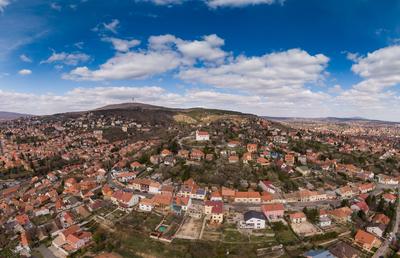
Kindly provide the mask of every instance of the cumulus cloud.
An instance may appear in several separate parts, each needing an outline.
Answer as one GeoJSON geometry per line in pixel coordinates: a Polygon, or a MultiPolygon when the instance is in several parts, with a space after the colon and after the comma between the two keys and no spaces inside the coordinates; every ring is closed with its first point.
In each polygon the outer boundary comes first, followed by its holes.
{"type": "Polygon", "coordinates": [[[61,5],[57,4],[59,3],[54,2],[50,4],[50,6],[53,10],[60,11],[61,11],[62,8],[61,5]]]}
{"type": "Polygon", "coordinates": [[[86,66],[78,67],[63,75],[63,79],[79,81],[102,81],[136,79],[142,79],[172,71],[175,77],[194,84],[201,83],[212,87],[238,91],[243,95],[258,95],[272,99],[277,98],[283,103],[290,105],[294,103],[302,103],[306,105],[317,104],[329,98],[328,94],[308,86],[315,84],[319,84],[325,80],[325,69],[330,59],[322,54],[312,55],[301,49],[291,49],[286,51],[269,53],[261,56],[255,56],[249,57],[242,55],[236,57],[231,53],[222,49],[225,43],[223,39],[214,34],[204,36],[197,40],[185,40],[169,34],[156,36],[150,36],[147,49],[129,50],[129,43],[134,46],[140,42],[130,42],[112,38],[107,40],[112,42],[117,51],[115,55],[97,69],[93,70],[86,66]]]}
{"type": "Polygon", "coordinates": [[[176,4],[180,4],[185,0],[136,0],[139,2],[149,2],[153,3],[157,5],[169,5],[176,4]]]}
{"type": "Polygon", "coordinates": [[[17,73],[23,76],[29,75],[32,74],[32,71],[28,69],[23,69],[21,70],[17,73]]]}
{"type": "Polygon", "coordinates": [[[252,5],[256,5],[265,4],[269,5],[277,3],[282,4],[283,4],[284,0],[208,0],[206,4],[212,8],[225,7],[240,7],[252,5]]]}
{"type": "Polygon", "coordinates": [[[394,120],[399,116],[395,114],[400,109],[400,98],[394,87],[400,84],[400,46],[389,46],[369,53],[365,56],[359,56],[355,61],[351,69],[356,75],[360,76],[362,80],[348,89],[341,92],[335,99],[335,104],[340,105],[343,112],[349,112],[353,115],[363,115],[380,119],[389,119],[394,120]]]}
{"type": "Polygon", "coordinates": [[[317,113],[315,108],[305,105],[301,109],[294,106],[290,103],[285,103],[280,100],[269,100],[260,96],[217,92],[213,90],[188,90],[178,94],[157,86],[145,86],[141,87],[110,87],[76,88],[71,90],[62,95],[46,94],[23,93],[17,92],[0,90],[0,98],[4,100],[0,104],[0,110],[8,110],[16,112],[22,112],[34,114],[51,114],[60,112],[90,110],[96,108],[106,105],[128,102],[134,97],[136,101],[144,103],[180,108],[201,107],[233,110],[262,115],[271,115],[275,116],[290,115],[301,115],[303,111],[310,115],[320,114],[325,111],[322,106],[317,113]]]}
{"type": "Polygon", "coordinates": [[[117,51],[116,55],[103,64],[96,70],[92,70],[85,66],[76,68],[62,77],[65,79],[81,81],[82,80],[94,81],[105,80],[142,79],[167,72],[183,66],[191,65],[197,61],[212,62],[217,62],[229,55],[219,48],[225,43],[222,39],[215,35],[204,36],[201,40],[188,41],[177,38],[172,35],[162,35],[160,36],[153,36],[149,38],[149,46],[147,50],[134,50],[128,51],[130,47],[133,47],[141,42],[135,41],[125,41],[113,38],[109,39],[113,44],[117,51]]]}
{"type": "Polygon", "coordinates": [[[90,56],[86,54],[78,52],[74,53],[68,53],[64,52],[56,53],[58,52],[53,52],[51,56],[46,60],[45,60],[40,63],[62,63],[67,65],[74,66],[79,65],[77,64],[82,63],[86,62],[90,60],[90,56]]]}
{"type": "Polygon", "coordinates": [[[321,98],[321,94],[314,93],[303,86],[307,83],[316,83],[323,79],[323,72],[329,60],[329,58],[322,54],[312,55],[303,50],[297,49],[292,49],[282,52],[276,52],[257,57],[252,57],[240,56],[219,66],[211,67],[191,67],[183,70],[179,73],[179,77],[184,80],[190,82],[199,82],[221,88],[234,88],[243,91],[255,92],[259,94],[272,96],[283,95],[297,97],[305,96],[321,98]]]}
{"type": "Polygon", "coordinates": [[[0,12],[3,12],[5,7],[9,5],[10,3],[10,1],[8,0],[0,0],[0,12]]]}
{"type": "Polygon", "coordinates": [[[21,55],[20,56],[20,60],[27,63],[31,63],[32,61],[32,59],[27,56],[28,55],[23,54],[21,55]]]}
{"type": "Polygon", "coordinates": [[[117,27],[119,26],[119,22],[120,23],[118,19],[114,19],[109,23],[103,23],[104,29],[105,29],[115,34],[117,34],[117,27]]]}
{"type": "Polygon", "coordinates": [[[181,39],[169,34],[164,35],[156,36],[151,36],[149,39],[149,47],[154,50],[170,50],[174,49],[182,55],[189,62],[193,62],[197,59],[204,61],[213,61],[220,60],[227,56],[227,53],[220,48],[224,45],[224,40],[215,34],[208,35],[202,37],[202,40],[198,40],[190,41],[181,39]]]}
{"type": "Polygon", "coordinates": [[[63,74],[63,79],[81,81],[85,80],[89,81],[112,80],[135,79],[140,79],[147,78],[153,75],[160,74],[176,68],[180,65],[180,61],[174,52],[128,52],[126,53],[119,53],[114,57],[110,59],[97,70],[92,71],[87,67],[79,67],[73,70],[68,74],[63,74]]]}
{"type": "Polygon", "coordinates": [[[121,52],[127,52],[132,48],[136,46],[140,45],[141,42],[138,40],[132,39],[134,40],[125,40],[117,38],[111,37],[107,37],[102,39],[104,40],[102,41],[111,42],[115,50],[121,52]]]}
{"type": "Polygon", "coordinates": [[[394,86],[400,83],[400,46],[396,45],[379,49],[371,53],[368,53],[366,57],[361,58],[351,68],[353,72],[363,78],[364,80],[358,84],[354,86],[354,88],[367,91],[374,92],[379,92],[385,88],[394,86]]]}

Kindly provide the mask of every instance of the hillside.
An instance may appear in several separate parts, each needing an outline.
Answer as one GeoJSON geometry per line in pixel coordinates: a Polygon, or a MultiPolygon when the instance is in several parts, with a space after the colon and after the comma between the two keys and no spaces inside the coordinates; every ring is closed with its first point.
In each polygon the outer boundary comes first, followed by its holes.
{"type": "Polygon", "coordinates": [[[200,122],[211,122],[216,120],[229,118],[234,119],[246,117],[254,117],[254,115],[232,111],[215,109],[197,108],[182,109],[176,108],[171,108],[140,103],[124,103],[120,104],[109,105],[89,111],[87,111],[94,115],[113,116],[117,116],[128,119],[134,119],[139,122],[162,123],[167,124],[176,122],[192,124],[200,122]]]}
{"type": "Polygon", "coordinates": [[[23,117],[29,117],[32,115],[24,114],[10,112],[0,111],[0,120],[11,120],[23,117]]]}

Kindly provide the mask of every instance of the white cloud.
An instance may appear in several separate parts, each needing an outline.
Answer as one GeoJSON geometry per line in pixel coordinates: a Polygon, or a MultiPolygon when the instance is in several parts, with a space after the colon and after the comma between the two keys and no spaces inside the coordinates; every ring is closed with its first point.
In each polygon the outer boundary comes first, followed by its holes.
{"type": "Polygon", "coordinates": [[[63,79],[75,80],[79,81],[84,80],[92,81],[109,80],[138,79],[148,78],[153,75],[160,74],[176,68],[180,65],[180,61],[174,52],[128,52],[126,53],[119,53],[114,57],[110,59],[97,70],[92,71],[87,67],[79,67],[73,70],[68,74],[63,74],[63,79]]]}
{"type": "Polygon", "coordinates": [[[347,51],[343,52],[346,54],[346,58],[351,61],[356,62],[358,62],[361,58],[360,54],[358,53],[345,52],[347,51]]]}
{"type": "Polygon", "coordinates": [[[3,12],[5,7],[9,5],[10,3],[10,1],[8,0],[0,0],[0,12],[3,12]]]}
{"type": "Polygon", "coordinates": [[[224,40],[216,35],[214,34],[203,36],[201,40],[197,40],[191,41],[183,40],[167,33],[166,35],[156,36],[151,36],[149,39],[149,47],[154,50],[171,50],[175,49],[177,51],[189,62],[193,62],[197,59],[204,61],[213,61],[220,60],[226,57],[228,54],[220,48],[224,45],[224,40]]]}
{"type": "Polygon", "coordinates": [[[316,111],[314,107],[303,106],[301,109],[288,103],[283,103],[279,100],[270,101],[260,96],[217,92],[212,90],[188,90],[179,94],[170,92],[163,88],[156,86],[144,86],[142,87],[110,87],[76,88],[71,90],[61,95],[24,93],[5,91],[0,90],[0,98],[5,100],[0,103],[0,110],[5,110],[35,114],[50,114],[62,112],[89,110],[110,104],[114,104],[128,102],[134,97],[137,102],[180,108],[201,107],[233,110],[262,115],[266,115],[281,116],[285,114],[299,115],[306,110],[308,115],[314,115],[321,112],[322,108],[316,111]]]}
{"type": "Polygon", "coordinates": [[[321,94],[315,93],[303,87],[308,83],[317,83],[324,78],[323,72],[329,60],[330,59],[322,54],[312,55],[303,50],[297,49],[292,49],[282,52],[276,52],[257,57],[252,57],[240,56],[219,66],[195,68],[191,67],[183,70],[178,74],[180,78],[189,82],[199,82],[221,88],[234,88],[246,92],[256,93],[266,96],[283,96],[287,97],[292,96],[296,99],[296,96],[312,97],[321,98],[321,94]]]}
{"type": "Polygon", "coordinates": [[[50,4],[50,6],[53,10],[60,11],[61,11],[62,8],[61,5],[57,4],[59,3],[54,2],[50,4]]]}
{"type": "Polygon", "coordinates": [[[337,94],[342,92],[343,90],[341,86],[342,85],[335,84],[337,85],[333,85],[335,86],[329,88],[328,91],[329,93],[333,94],[337,94]]]}
{"type": "Polygon", "coordinates": [[[32,71],[28,69],[23,69],[18,72],[18,73],[23,76],[29,75],[32,74],[32,71]]]}
{"type": "Polygon", "coordinates": [[[277,3],[282,4],[284,3],[284,0],[207,0],[207,5],[211,7],[211,8],[226,7],[240,7],[252,5],[256,5],[265,4],[269,5],[277,3]]]}
{"type": "Polygon", "coordinates": [[[197,61],[214,62],[218,63],[228,54],[219,48],[225,43],[222,39],[215,35],[204,36],[202,40],[188,41],[183,40],[171,35],[164,35],[160,36],[153,36],[149,38],[149,48],[145,50],[128,51],[129,48],[139,44],[140,42],[134,40],[128,41],[112,38],[107,40],[112,42],[117,51],[116,55],[103,64],[96,70],[91,70],[87,67],[79,67],[64,75],[63,78],[73,80],[87,80],[91,81],[108,80],[141,79],[164,73],[187,65],[191,65],[197,61]]]}
{"type": "Polygon", "coordinates": [[[28,55],[23,54],[21,55],[20,56],[20,60],[24,62],[31,63],[32,61],[32,59],[27,56],[28,55]]]}
{"type": "Polygon", "coordinates": [[[394,86],[400,83],[400,46],[391,46],[382,48],[371,53],[368,53],[366,57],[360,58],[357,63],[352,66],[352,71],[363,78],[363,81],[354,86],[355,89],[363,90],[371,92],[378,92],[388,87],[394,86]]]}
{"type": "MultiPolygon", "coordinates": [[[[187,82],[205,84],[213,87],[239,91],[243,95],[258,95],[272,99],[276,98],[282,103],[289,105],[300,103],[304,105],[317,104],[329,98],[329,94],[308,87],[313,84],[320,84],[325,78],[325,71],[329,58],[321,54],[311,55],[304,50],[294,49],[281,52],[275,52],[259,56],[250,57],[242,56],[236,57],[220,48],[224,45],[224,40],[214,34],[202,37],[201,40],[195,40],[191,41],[178,38],[173,35],[168,35],[153,36],[149,38],[148,48],[123,52],[117,52],[115,56],[102,65],[98,69],[92,70],[85,66],[77,68],[63,75],[63,79],[82,81],[96,81],[142,79],[172,71],[177,72],[175,76],[187,82]]],[[[127,50],[126,46],[119,50],[127,50]]]]}
{"type": "Polygon", "coordinates": [[[75,47],[79,49],[83,49],[84,45],[84,42],[80,41],[81,42],[76,42],[74,45],[75,47]]]}
{"type": "Polygon", "coordinates": [[[79,63],[83,63],[89,61],[91,57],[86,54],[78,52],[74,53],[70,53],[62,52],[58,53],[54,52],[53,53],[48,59],[41,62],[42,63],[63,63],[67,65],[75,66],[79,64],[79,63]]]}
{"type": "Polygon", "coordinates": [[[354,73],[360,76],[362,80],[348,89],[341,92],[335,99],[335,104],[340,106],[341,110],[351,114],[349,115],[367,116],[379,119],[399,120],[397,114],[400,107],[400,99],[399,94],[394,87],[400,85],[400,46],[389,46],[369,53],[365,56],[359,56],[355,61],[351,68],[354,73]]]}
{"type": "Polygon", "coordinates": [[[176,4],[180,4],[185,0],[136,0],[139,2],[149,2],[153,3],[157,5],[169,5],[176,4]]]}
{"type": "Polygon", "coordinates": [[[112,32],[112,33],[117,34],[117,27],[119,26],[119,22],[120,23],[118,19],[114,19],[109,23],[103,23],[104,29],[105,29],[112,32]]]}
{"type": "Polygon", "coordinates": [[[104,41],[111,42],[116,51],[123,52],[127,52],[132,48],[136,46],[140,45],[141,42],[138,40],[132,39],[134,40],[125,40],[117,38],[111,37],[106,37],[108,38],[103,38],[104,41]]]}

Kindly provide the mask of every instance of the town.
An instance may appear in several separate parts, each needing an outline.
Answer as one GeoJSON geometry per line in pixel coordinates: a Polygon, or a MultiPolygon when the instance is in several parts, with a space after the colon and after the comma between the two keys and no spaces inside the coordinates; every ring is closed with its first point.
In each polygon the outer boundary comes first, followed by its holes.
{"type": "Polygon", "coordinates": [[[396,124],[352,121],[282,121],[229,111],[201,109],[178,110],[144,105],[117,105],[92,111],[37,117],[29,117],[0,122],[0,257],[310,257],[314,258],[396,257],[400,256],[399,228],[400,142],[400,125],[396,124]]]}

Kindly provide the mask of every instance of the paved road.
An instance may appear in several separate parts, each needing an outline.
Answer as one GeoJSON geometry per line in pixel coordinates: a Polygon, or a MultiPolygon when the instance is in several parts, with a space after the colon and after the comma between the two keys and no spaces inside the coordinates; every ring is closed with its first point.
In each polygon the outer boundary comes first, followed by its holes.
{"type": "MultiPolygon", "coordinates": [[[[373,258],[385,257],[389,249],[390,242],[388,236],[388,239],[385,239],[381,246],[375,253],[372,258],[373,258]]],[[[396,211],[396,215],[394,219],[393,228],[391,233],[390,236],[395,237],[398,231],[400,219],[400,206],[398,203],[396,211]]],[[[400,192],[398,192],[398,198],[400,198],[400,192]]]]}

